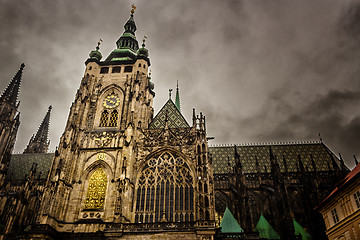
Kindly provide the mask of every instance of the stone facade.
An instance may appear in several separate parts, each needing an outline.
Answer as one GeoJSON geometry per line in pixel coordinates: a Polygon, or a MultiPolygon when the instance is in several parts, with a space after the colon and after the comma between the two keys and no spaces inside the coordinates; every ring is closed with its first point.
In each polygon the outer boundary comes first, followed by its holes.
{"type": "Polygon", "coordinates": [[[187,239],[212,239],[215,233],[212,167],[208,157],[206,133],[203,116],[197,117],[194,112],[193,125],[190,127],[183,118],[177,119],[181,114],[172,101],[159,113],[161,124],[152,126],[153,116],[153,85],[148,74],[148,69],[150,62],[145,45],[139,49],[134,34],[136,28],[132,14],[124,27],[125,31],[117,43],[117,47],[105,61],[101,61],[101,55],[98,50],[91,52],[90,57],[86,62],[86,70],[70,110],[70,114],[50,171],[37,223],[31,235],[34,239],[52,235],[42,226],[49,226],[60,239],[64,236],[89,238],[100,231],[108,239],[144,239],[149,237],[149,233],[140,230],[150,228],[163,233],[154,234],[154,238],[173,238],[177,233],[187,239]]]}
{"type": "Polygon", "coordinates": [[[262,212],[283,239],[296,239],[293,224],[294,218],[307,229],[315,239],[324,239],[324,223],[313,209],[321,200],[348,171],[341,158],[336,157],[322,142],[218,147],[209,147],[204,116],[194,111],[191,126],[181,114],[178,88],[175,103],[170,98],[155,117],[153,108],[154,88],[148,69],[150,65],[149,53],[145,46],[145,38],[140,48],[135,36],[136,27],[132,10],[129,20],[124,25],[125,31],[116,43],[116,48],[103,62],[99,44],[89,55],[84,74],[72,105],[65,129],[56,152],[52,154],[46,154],[48,146],[47,136],[49,126],[50,108],[37,134],[30,141],[24,154],[10,157],[19,124],[19,117],[16,113],[18,106],[11,96],[17,95],[21,78],[22,67],[2,96],[0,110],[7,114],[1,114],[0,157],[1,171],[0,220],[3,228],[1,238],[12,239],[193,239],[226,239],[225,235],[219,235],[219,218],[227,205],[243,229],[242,239],[259,239],[258,234],[252,232],[262,212]],[[21,165],[29,162],[27,168],[21,165]]]}

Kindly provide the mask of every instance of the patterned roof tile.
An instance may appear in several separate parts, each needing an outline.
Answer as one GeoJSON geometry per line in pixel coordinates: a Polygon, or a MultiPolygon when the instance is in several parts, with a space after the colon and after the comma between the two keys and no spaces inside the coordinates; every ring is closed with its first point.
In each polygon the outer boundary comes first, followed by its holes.
{"type": "Polygon", "coordinates": [[[175,105],[171,99],[169,99],[155,117],[149,125],[149,129],[158,129],[163,128],[165,127],[165,123],[166,115],[167,113],[168,119],[168,124],[169,128],[186,128],[190,127],[189,125],[179,110],[175,105]]]}
{"type": "MultiPolygon", "coordinates": [[[[286,161],[286,165],[289,172],[298,172],[298,156],[299,154],[306,171],[314,171],[311,159],[312,156],[317,171],[334,171],[331,156],[336,162],[340,168],[340,160],[322,143],[313,143],[307,144],[300,143],[302,144],[285,144],[263,145],[256,145],[236,146],[238,152],[240,156],[240,160],[245,173],[256,173],[256,159],[257,157],[260,169],[260,172],[270,172],[271,168],[269,146],[271,146],[273,152],[277,159],[279,165],[282,172],[285,172],[284,158],[286,161]]],[[[214,174],[226,174],[231,172],[235,164],[234,154],[235,156],[234,146],[226,146],[224,147],[209,147],[209,153],[211,154],[214,170],[214,174]]]]}
{"type": "Polygon", "coordinates": [[[49,171],[51,167],[52,161],[54,157],[54,153],[37,153],[33,154],[12,154],[10,162],[7,177],[11,182],[16,182],[20,181],[24,179],[26,175],[29,175],[31,167],[35,162],[37,165],[37,175],[41,172],[40,179],[46,179],[49,171]]]}

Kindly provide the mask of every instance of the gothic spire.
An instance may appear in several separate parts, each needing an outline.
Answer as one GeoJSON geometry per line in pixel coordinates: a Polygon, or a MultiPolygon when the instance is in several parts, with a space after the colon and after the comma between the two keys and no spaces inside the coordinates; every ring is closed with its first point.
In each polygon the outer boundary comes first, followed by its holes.
{"type": "Polygon", "coordinates": [[[46,153],[48,149],[49,144],[48,137],[50,119],[50,115],[52,107],[53,106],[49,106],[48,110],[42,122],[41,123],[39,128],[35,136],[32,136],[30,140],[28,145],[24,151],[24,153],[46,153]]]}
{"type": "Polygon", "coordinates": [[[132,50],[135,54],[139,47],[137,39],[136,41],[135,31],[137,30],[134,19],[134,12],[136,8],[133,4],[129,20],[125,23],[124,28],[125,30],[121,37],[120,37],[116,43],[118,49],[127,49],[132,50]]]}
{"type": "Polygon", "coordinates": [[[11,81],[8,86],[4,91],[0,98],[0,102],[7,102],[13,106],[16,106],[18,98],[18,94],[20,89],[20,86],[22,75],[23,70],[26,64],[22,63],[19,70],[18,71],[11,81]]]}
{"type": "Polygon", "coordinates": [[[178,85],[178,81],[177,81],[176,96],[175,101],[175,105],[178,109],[181,113],[180,100],[179,89],[178,85]]]}

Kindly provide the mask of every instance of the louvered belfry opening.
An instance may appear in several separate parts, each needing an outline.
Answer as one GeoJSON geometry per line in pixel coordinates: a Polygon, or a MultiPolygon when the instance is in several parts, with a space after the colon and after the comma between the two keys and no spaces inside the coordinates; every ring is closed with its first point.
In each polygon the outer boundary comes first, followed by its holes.
{"type": "Polygon", "coordinates": [[[193,179],[190,168],[183,158],[167,151],[165,151],[147,161],[141,172],[140,176],[137,182],[136,194],[135,217],[135,222],[141,223],[164,222],[183,222],[194,221],[194,196],[193,179]]]}

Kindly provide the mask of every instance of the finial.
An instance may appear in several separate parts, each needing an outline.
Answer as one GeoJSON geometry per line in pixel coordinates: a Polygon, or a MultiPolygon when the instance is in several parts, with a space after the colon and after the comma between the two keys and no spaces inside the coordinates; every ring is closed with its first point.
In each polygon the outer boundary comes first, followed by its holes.
{"type": "Polygon", "coordinates": [[[132,10],[131,8],[131,14],[133,14],[134,13],[136,8],[135,4],[132,4],[131,6],[132,10]]]}
{"type": "Polygon", "coordinates": [[[174,89],[169,89],[169,99],[171,99],[171,93],[173,90],[174,89]]]}
{"type": "Polygon", "coordinates": [[[100,47],[101,42],[104,42],[102,41],[104,40],[100,39],[97,44],[97,45],[96,49],[99,50],[99,45],[100,47]]]}
{"type": "Polygon", "coordinates": [[[50,105],[48,108],[49,111],[52,110],[52,106],[50,105]]]}
{"type": "Polygon", "coordinates": [[[142,47],[145,47],[145,42],[147,38],[148,37],[144,35],[142,42],[143,41],[142,47]]]}
{"type": "Polygon", "coordinates": [[[318,133],[320,142],[322,142],[322,138],[320,133],[318,133]]]}

